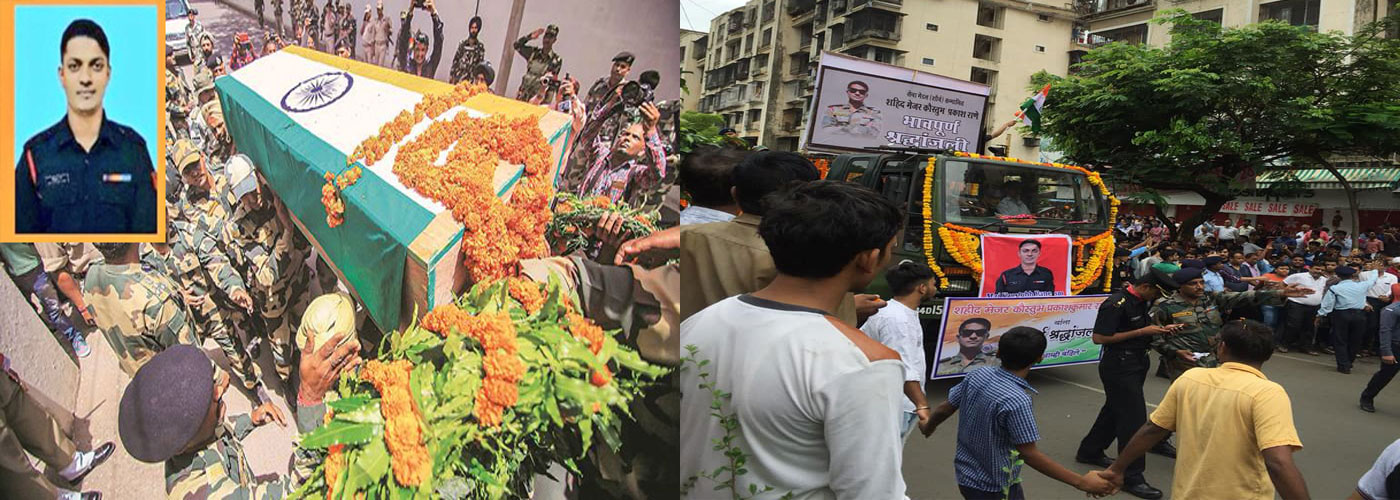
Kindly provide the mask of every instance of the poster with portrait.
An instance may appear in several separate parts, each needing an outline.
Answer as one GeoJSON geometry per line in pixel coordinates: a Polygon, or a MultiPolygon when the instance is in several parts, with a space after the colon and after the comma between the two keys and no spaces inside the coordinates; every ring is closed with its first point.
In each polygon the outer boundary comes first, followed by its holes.
{"type": "Polygon", "coordinates": [[[1038,297],[1070,295],[1071,270],[1070,259],[1071,240],[1068,235],[1060,234],[1003,234],[987,233],[982,236],[981,242],[983,269],[979,297],[1038,297]]]}
{"type": "Polygon", "coordinates": [[[999,366],[1000,361],[996,356],[997,346],[1002,335],[1013,328],[1028,327],[1042,332],[1048,338],[1044,359],[1032,369],[1098,362],[1102,347],[1092,342],[1092,330],[1103,295],[1087,296],[1081,295],[1053,297],[979,298],[947,298],[931,378],[938,379],[961,377],[970,370],[985,366],[999,366]]]}
{"type": "Polygon", "coordinates": [[[819,63],[816,94],[803,137],[805,148],[820,151],[851,150],[890,145],[912,148],[943,149],[974,152],[979,150],[984,115],[990,88],[983,85],[824,51],[819,63]]]}

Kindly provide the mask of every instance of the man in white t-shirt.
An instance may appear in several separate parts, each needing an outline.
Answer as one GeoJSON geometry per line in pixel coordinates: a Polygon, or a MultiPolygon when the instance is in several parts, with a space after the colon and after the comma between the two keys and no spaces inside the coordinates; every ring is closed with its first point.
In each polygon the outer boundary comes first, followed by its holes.
{"type": "Polygon", "coordinates": [[[830,315],[848,293],[863,290],[888,263],[904,218],[901,209],[880,195],[858,185],[831,181],[812,181],[769,196],[759,232],[771,255],[778,275],[760,291],[723,299],[688,318],[681,325],[680,340],[691,362],[681,371],[680,476],[685,479],[682,498],[729,499],[728,488],[714,489],[732,478],[740,491],[758,490],[754,498],[899,500],[904,497],[899,430],[895,418],[903,398],[904,366],[898,354],[830,315]],[[730,463],[727,452],[736,448],[746,455],[745,473],[713,472],[730,463]],[[731,444],[716,451],[714,443],[732,438],[731,444]]]}
{"type": "Polygon", "coordinates": [[[1357,484],[1356,489],[1348,499],[1365,500],[1380,500],[1396,498],[1400,498],[1400,440],[1396,440],[1384,449],[1371,468],[1360,479],[1357,484]]]}
{"type": "Polygon", "coordinates": [[[1234,242],[1238,236],[1238,228],[1234,227],[1230,219],[1226,219],[1224,225],[1217,227],[1217,237],[1224,248],[1229,248],[1234,242]]]}
{"type": "Polygon", "coordinates": [[[894,350],[900,355],[905,367],[904,399],[898,421],[902,438],[906,438],[914,428],[916,422],[922,424],[931,417],[932,411],[926,400],[923,386],[927,373],[922,328],[917,311],[919,304],[935,296],[937,291],[934,273],[926,264],[907,260],[885,272],[885,278],[892,291],[892,300],[862,325],[861,330],[871,338],[894,350]]]}
{"type": "Polygon", "coordinates": [[[1296,349],[1306,354],[1316,355],[1313,349],[1314,338],[1316,329],[1314,323],[1328,279],[1323,265],[1314,265],[1306,271],[1293,274],[1283,280],[1284,285],[1297,285],[1312,290],[1311,294],[1301,297],[1290,297],[1285,304],[1284,313],[1284,328],[1277,330],[1275,338],[1276,349],[1280,352],[1288,352],[1290,344],[1296,349]]]}

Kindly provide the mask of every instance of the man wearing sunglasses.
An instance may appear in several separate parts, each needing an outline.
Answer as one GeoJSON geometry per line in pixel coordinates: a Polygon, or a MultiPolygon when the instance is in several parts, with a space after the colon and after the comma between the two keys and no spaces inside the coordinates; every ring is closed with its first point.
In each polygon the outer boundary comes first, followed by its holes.
{"type": "Polygon", "coordinates": [[[846,94],[849,102],[845,104],[836,104],[828,106],[822,122],[822,127],[828,129],[835,128],[837,132],[858,136],[873,137],[880,135],[881,116],[879,110],[865,105],[865,101],[869,94],[869,86],[865,83],[857,80],[849,82],[846,87],[846,94]]]}
{"type": "Polygon", "coordinates": [[[958,328],[957,339],[959,346],[958,352],[939,360],[937,371],[936,375],[945,375],[965,373],[977,367],[998,365],[997,358],[984,352],[983,347],[990,335],[991,322],[983,318],[969,318],[961,323],[958,328]]]}

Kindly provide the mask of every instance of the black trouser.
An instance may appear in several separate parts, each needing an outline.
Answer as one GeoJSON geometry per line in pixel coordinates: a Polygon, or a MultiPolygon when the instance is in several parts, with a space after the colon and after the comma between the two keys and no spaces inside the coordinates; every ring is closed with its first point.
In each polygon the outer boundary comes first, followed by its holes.
{"type": "Polygon", "coordinates": [[[1024,495],[1022,485],[1018,483],[1011,486],[1005,496],[1001,491],[992,492],[979,490],[964,486],[959,485],[959,490],[965,500],[1024,500],[1024,495]]]}
{"type": "Polygon", "coordinates": [[[1331,324],[1331,331],[1337,364],[1339,368],[1351,368],[1355,355],[1359,350],[1365,331],[1365,312],[1360,309],[1348,309],[1346,310],[1335,310],[1328,316],[1331,324]]]}
{"type": "MultiPolygon", "coordinates": [[[[1379,370],[1371,379],[1361,394],[1363,400],[1372,400],[1378,395],[1380,391],[1386,387],[1400,370],[1400,363],[1385,364],[1383,361],[1379,370]]],[[[1396,344],[1392,346],[1392,352],[1396,352],[1396,349],[1400,349],[1400,344],[1396,344]]]]}
{"type": "Polygon", "coordinates": [[[1379,316],[1381,310],[1389,304],[1379,298],[1367,297],[1367,304],[1371,306],[1372,310],[1366,313],[1366,322],[1365,333],[1362,348],[1379,354],[1378,343],[1379,316]]]}
{"type": "Polygon", "coordinates": [[[1299,349],[1313,349],[1315,327],[1313,321],[1320,306],[1312,305],[1304,305],[1289,300],[1285,305],[1284,314],[1284,327],[1277,332],[1276,344],[1283,346],[1292,346],[1299,349]]]}
{"type": "MultiPolygon", "coordinates": [[[[1117,349],[1109,347],[1104,349],[1103,355],[1098,367],[1105,394],[1106,400],[1089,432],[1081,441],[1077,454],[1078,458],[1091,459],[1104,455],[1104,450],[1116,440],[1119,454],[1147,419],[1146,405],[1143,386],[1150,368],[1150,359],[1146,349],[1117,349]]],[[[1128,466],[1124,480],[1128,486],[1145,482],[1143,475],[1146,459],[1140,458],[1128,466]]]]}

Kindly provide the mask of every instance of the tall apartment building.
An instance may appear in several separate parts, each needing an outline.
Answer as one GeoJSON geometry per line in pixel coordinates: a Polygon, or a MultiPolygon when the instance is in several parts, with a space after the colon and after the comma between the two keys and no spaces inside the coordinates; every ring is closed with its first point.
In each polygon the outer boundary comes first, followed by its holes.
{"type": "Polygon", "coordinates": [[[1168,43],[1170,26],[1152,24],[1147,22],[1162,11],[1170,9],[1183,9],[1199,18],[1212,20],[1230,28],[1271,20],[1277,20],[1300,26],[1307,26],[1318,31],[1339,31],[1350,34],[1365,25],[1393,13],[1388,0],[1180,0],[1077,0],[1089,33],[1085,41],[1095,45],[1112,41],[1125,41],[1159,46],[1168,43]]]}
{"type": "MultiPolygon", "coordinates": [[[[700,111],[724,115],[729,124],[750,141],[780,150],[796,150],[814,90],[816,65],[822,51],[831,51],[988,85],[994,90],[985,122],[988,130],[1012,118],[1022,101],[1031,95],[1029,76],[1041,70],[1066,75],[1071,59],[1089,48],[1077,42],[1076,13],[1066,4],[1052,4],[1045,0],[1018,2],[1003,0],[756,0],[716,17],[711,23],[700,111]]],[[[1037,143],[1013,129],[990,144],[1010,145],[1009,154],[1034,160],[1039,155],[1037,143]]]]}
{"type": "Polygon", "coordinates": [[[708,58],[708,33],[692,30],[682,29],[680,33],[680,45],[681,77],[685,84],[681,94],[684,111],[696,111],[700,101],[703,97],[703,81],[705,74],[705,63],[708,58]]]}

